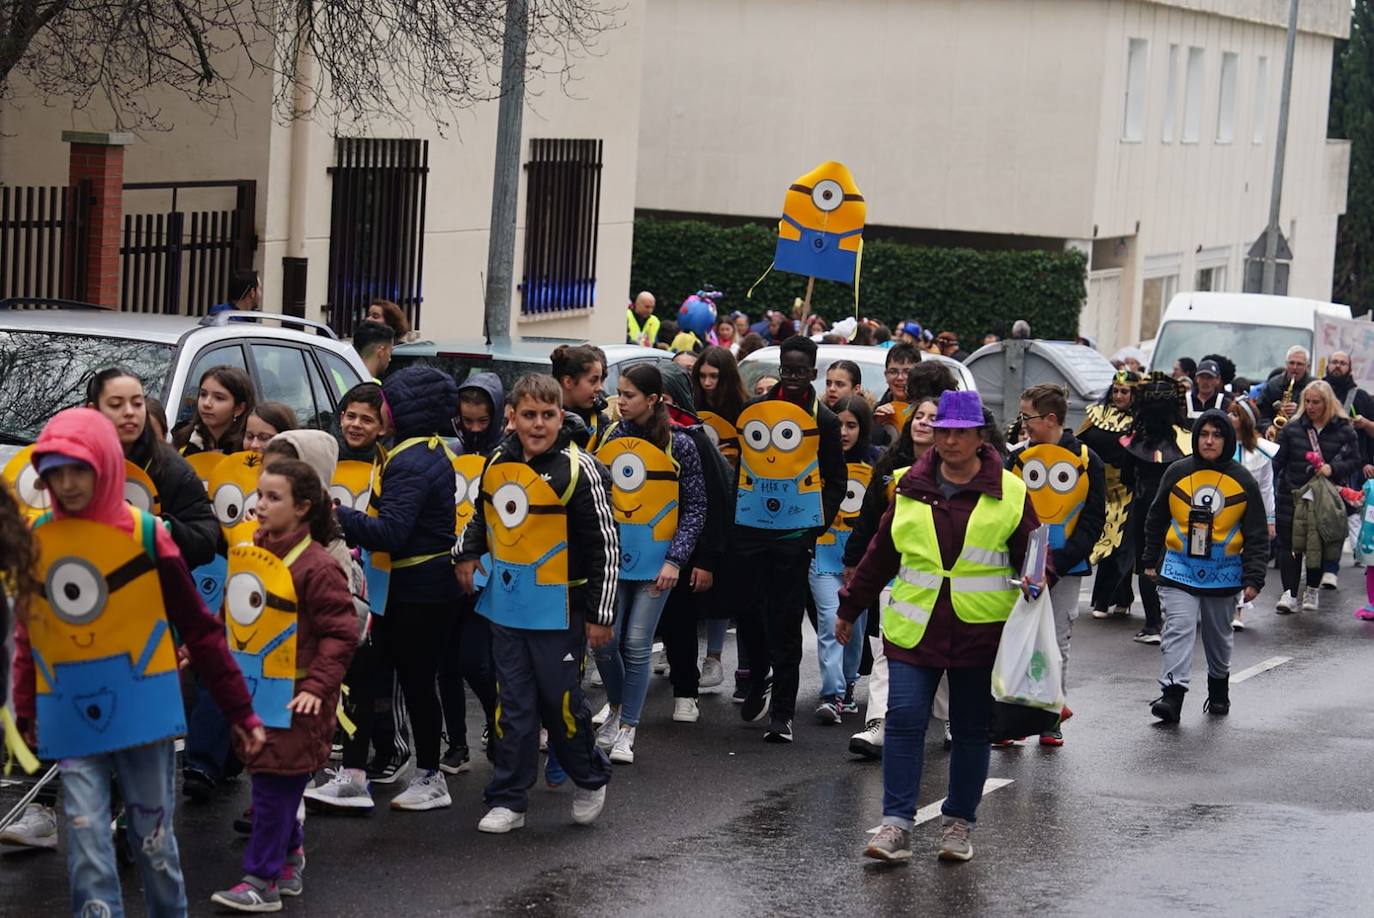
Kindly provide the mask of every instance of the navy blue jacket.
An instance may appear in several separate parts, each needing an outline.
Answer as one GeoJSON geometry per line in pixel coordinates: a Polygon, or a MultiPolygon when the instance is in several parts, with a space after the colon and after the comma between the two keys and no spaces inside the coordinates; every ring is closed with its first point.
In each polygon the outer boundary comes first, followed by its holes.
{"type": "MultiPolygon", "coordinates": [[[[392,454],[382,472],[382,499],[377,518],[342,506],[336,511],[348,544],[391,553],[393,564],[404,559],[434,555],[432,559],[413,566],[393,567],[388,602],[454,603],[459,595],[450,554],[455,538],[454,496],[456,481],[452,463],[443,446],[421,443],[392,454]]],[[[382,386],[396,427],[395,440],[397,448],[410,438],[436,436],[446,429],[457,412],[458,389],[451,377],[431,367],[408,367],[388,376],[382,386]]]]}

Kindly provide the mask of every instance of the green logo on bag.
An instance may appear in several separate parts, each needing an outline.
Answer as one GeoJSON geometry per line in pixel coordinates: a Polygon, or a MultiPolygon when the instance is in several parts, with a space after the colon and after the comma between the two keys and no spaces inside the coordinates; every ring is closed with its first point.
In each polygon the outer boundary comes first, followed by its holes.
{"type": "Polygon", "coordinates": [[[1027,674],[1031,680],[1037,682],[1043,680],[1046,674],[1046,659],[1043,652],[1037,650],[1032,655],[1027,670],[1027,674]]]}

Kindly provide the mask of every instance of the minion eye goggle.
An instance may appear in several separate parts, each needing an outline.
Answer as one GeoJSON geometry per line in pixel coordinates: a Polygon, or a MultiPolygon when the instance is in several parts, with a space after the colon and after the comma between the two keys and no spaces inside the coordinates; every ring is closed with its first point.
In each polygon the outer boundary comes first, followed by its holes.
{"type": "Polygon", "coordinates": [[[850,201],[862,202],[865,198],[859,193],[845,194],[838,182],[830,179],[824,179],[812,187],[796,183],[789,186],[789,190],[809,195],[814,205],[823,212],[830,212],[839,208],[843,202],[850,201]]]}
{"type": "Polygon", "coordinates": [[[85,559],[73,557],[61,558],[52,565],[44,582],[37,585],[36,591],[49,605],[59,620],[71,625],[84,624],[98,617],[105,607],[111,594],[146,574],[155,571],[155,564],[147,554],[141,551],[135,557],[106,574],[85,559]]]}

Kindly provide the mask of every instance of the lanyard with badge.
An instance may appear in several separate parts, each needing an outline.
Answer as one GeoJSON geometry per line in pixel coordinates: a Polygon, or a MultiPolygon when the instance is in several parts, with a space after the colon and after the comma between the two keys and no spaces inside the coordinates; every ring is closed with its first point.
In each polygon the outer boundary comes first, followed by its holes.
{"type": "Polygon", "coordinates": [[[1213,500],[1220,495],[1220,485],[1223,475],[1218,472],[1217,487],[1201,495],[1201,506],[1193,505],[1188,516],[1187,556],[1192,559],[1207,559],[1211,557],[1213,526],[1216,513],[1220,508],[1212,507],[1213,500]]]}

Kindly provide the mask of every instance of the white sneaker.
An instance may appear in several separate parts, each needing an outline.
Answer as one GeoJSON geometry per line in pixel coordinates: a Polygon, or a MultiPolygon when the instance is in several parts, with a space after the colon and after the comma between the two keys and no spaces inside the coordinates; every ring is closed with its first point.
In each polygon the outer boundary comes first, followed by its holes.
{"type": "Polygon", "coordinates": [[[632,764],[634,760],[634,753],[633,746],[635,739],[636,727],[620,726],[609,754],[610,761],[619,764],[632,764]]]}
{"type": "Polygon", "coordinates": [[[873,718],[867,722],[864,730],[851,736],[849,747],[849,752],[871,758],[881,758],[885,737],[884,720],[880,718],[873,718]]]}
{"type": "Polygon", "coordinates": [[[1324,572],[1321,578],[1320,585],[1320,589],[1334,590],[1338,588],[1338,583],[1337,574],[1332,572],[1324,572]]]}
{"type": "Polygon", "coordinates": [[[597,746],[606,751],[610,751],[615,744],[620,728],[620,708],[615,708],[602,725],[598,728],[595,740],[597,746]]]}
{"type": "Polygon", "coordinates": [[[589,681],[592,686],[600,688],[603,684],[603,680],[598,666],[595,661],[594,657],[588,655],[585,668],[589,675],[589,681]]]}
{"type": "Polygon", "coordinates": [[[716,687],[722,684],[724,679],[724,673],[722,661],[716,658],[708,656],[703,661],[699,683],[699,688],[709,688],[716,687]]]}
{"type": "Polygon", "coordinates": [[[652,664],[654,674],[659,675],[667,674],[668,668],[665,651],[660,650],[653,653],[652,664]]]}
{"type": "Polygon", "coordinates": [[[1131,608],[1129,605],[1116,605],[1111,611],[1111,616],[1122,617],[1129,617],[1131,608]]]}
{"type": "Polygon", "coordinates": [[[21,816],[0,835],[0,844],[10,846],[49,850],[57,848],[58,840],[56,815],[53,808],[35,803],[29,803],[21,816]]]}
{"type": "Polygon", "coordinates": [[[1091,610],[1091,618],[1102,620],[1108,618],[1110,613],[1106,610],[1101,610],[1095,608],[1091,610]]]}
{"type": "Polygon", "coordinates": [[[525,827],[525,814],[521,812],[516,812],[504,807],[494,807],[485,814],[478,824],[478,830],[485,833],[498,834],[504,834],[516,829],[525,827]]]}
{"type": "Polygon", "coordinates": [[[1280,614],[1291,614],[1295,609],[1297,602],[1297,598],[1295,594],[1285,591],[1281,595],[1276,604],[1276,612],[1280,614]]]}
{"type": "Polygon", "coordinates": [[[332,772],[331,780],[321,785],[307,788],[304,793],[304,800],[326,809],[333,809],[357,811],[369,811],[374,808],[374,802],[370,794],[368,784],[365,778],[358,778],[351,769],[341,768],[332,772]]]}
{"type": "Polygon", "coordinates": [[[684,697],[675,699],[672,718],[674,722],[693,723],[699,721],[699,704],[697,699],[684,697]]]}
{"type": "Polygon", "coordinates": [[[574,790],[572,806],[572,818],[575,824],[588,825],[595,821],[604,808],[606,796],[606,785],[594,790],[588,790],[578,787],[574,790]]]}
{"type": "Polygon", "coordinates": [[[445,777],[440,771],[421,772],[412,779],[406,790],[391,800],[391,808],[400,810],[421,811],[449,807],[452,801],[447,789],[445,777]]]}
{"type": "Polygon", "coordinates": [[[605,724],[610,717],[611,713],[611,707],[609,703],[605,703],[591,718],[591,723],[595,726],[599,727],[605,724]]]}
{"type": "Polygon", "coordinates": [[[1312,587],[1306,587],[1303,592],[1302,607],[1303,611],[1319,611],[1319,589],[1312,587]]]}

